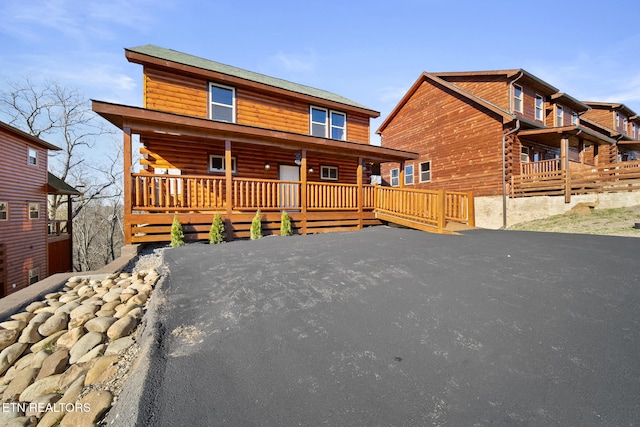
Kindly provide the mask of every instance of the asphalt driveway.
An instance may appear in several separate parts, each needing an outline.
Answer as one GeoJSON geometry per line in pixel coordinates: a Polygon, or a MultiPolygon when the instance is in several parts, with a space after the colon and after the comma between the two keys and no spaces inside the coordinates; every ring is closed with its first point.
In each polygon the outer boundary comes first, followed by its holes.
{"type": "Polygon", "coordinates": [[[436,235],[405,229],[377,227],[359,232],[287,237],[270,237],[255,241],[240,241],[217,246],[194,244],[164,252],[170,275],[163,285],[164,302],[160,315],[159,348],[153,354],[142,396],[137,424],[157,426],[322,426],[417,426],[560,425],[564,426],[633,425],[640,419],[640,239],[598,236],[478,230],[459,236],[436,235]]]}

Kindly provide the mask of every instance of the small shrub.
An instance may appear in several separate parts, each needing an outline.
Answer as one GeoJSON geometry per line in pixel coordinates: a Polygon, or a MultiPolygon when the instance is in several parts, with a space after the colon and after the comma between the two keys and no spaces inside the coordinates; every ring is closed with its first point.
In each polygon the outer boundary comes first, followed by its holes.
{"type": "Polygon", "coordinates": [[[176,247],[185,245],[184,238],[184,234],[182,226],[178,218],[175,214],[173,221],[171,229],[171,247],[176,247]]]}
{"type": "Polygon", "coordinates": [[[250,239],[253,240],[259,239],[263,237],[262,234],[261,223],[260,210],[258,210],[252,221],[250,233],[250,239]]]}
{"type": "Polygon", "coordinates": [[[223,239],[225,228],[220,214],[216,214],[214,217],[211,228],[209,234],[209,244],[218,244],[223,243],[224,239],[223,239]]]}
{"type": "Polygon", "coordinates": [[[286,211],[282,211],[280,232],[281,236],[291,236],[292,234],[292,228],[291,219],[287,213],[286,211]]]}

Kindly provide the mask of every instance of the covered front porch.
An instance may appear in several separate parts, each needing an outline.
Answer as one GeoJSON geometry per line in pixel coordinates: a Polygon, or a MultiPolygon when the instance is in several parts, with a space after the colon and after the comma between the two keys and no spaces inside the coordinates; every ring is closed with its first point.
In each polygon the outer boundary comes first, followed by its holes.
{"type": "Polygon", "coordinates": [[[567,203],[571,201],[571,195],[607,192],[630,191],[640,190],[640,161],[617,161],[617,141],[592,130],[578,126],[560,128],[523,130],[517,134],[523,148],[521,160],[518,167],[511,176],[510,185],[510,197],[551,196],[564,196],[567,203]]]}
{"type": "Polygon", "coordinates": [[[381,224],[393,217],[401,224],[431,231],[445,232],[447,221],[463,222],[473,226],[473,196],[468,193],[446,193],[442,191],[409,190],[402,188],[391,189],[371,184],[370,177],[375,166],[383,162],[401,162],[416,158],[418,154],[366,144],[334,140],[190,117],[138,108],[94,101],[93,109],[124,131],[125,203],[125,243],[169,241],[172,218],[177,215],[189,240],[206,240],[214,214],[221,214],[226,224],[226,240],[248,237],[251,221],[257,211],[261,212],[263,235],[279,234],[281,211],[287,211],[292,220],[294,232],[300,234],[361,229],[365,226],[381,224]],[[141,144],[141,170],[135,172],[131,150],[136,134],[141,144]]]}

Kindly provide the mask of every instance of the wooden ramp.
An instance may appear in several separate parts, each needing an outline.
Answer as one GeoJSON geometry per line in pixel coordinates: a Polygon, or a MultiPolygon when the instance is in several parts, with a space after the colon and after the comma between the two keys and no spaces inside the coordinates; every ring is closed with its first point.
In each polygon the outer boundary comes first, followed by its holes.
{"type": "Polygon", "coordinates": [[[416,229],[422,231],[434,233],[445,234],[460,234],[452,230],[447,229],[446,227],[440,229],[436,226],[425,222],[417,221],[405,218],[391,214],[378,212],[375,217],[381,220],[392,223],[406,227],[416,229]]]}

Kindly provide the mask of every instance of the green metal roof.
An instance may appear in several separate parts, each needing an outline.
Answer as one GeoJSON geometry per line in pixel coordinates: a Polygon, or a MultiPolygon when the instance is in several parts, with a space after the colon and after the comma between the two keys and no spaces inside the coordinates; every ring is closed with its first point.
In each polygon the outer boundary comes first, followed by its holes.
{"type": "Polygon", "coordinates": [[[368,110],[378,113],[376,111],[342,96],[326,91],[257,73],[176,51],[149,44],[147,45],[125,49],[129,51],[142,54],[165,60],[199,68],[204,70],[211,71],[232,76],[286,90],[354,107],[368,110]]]}

